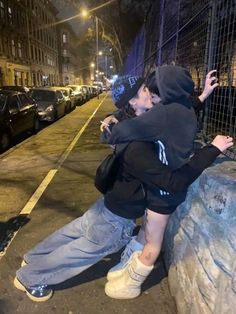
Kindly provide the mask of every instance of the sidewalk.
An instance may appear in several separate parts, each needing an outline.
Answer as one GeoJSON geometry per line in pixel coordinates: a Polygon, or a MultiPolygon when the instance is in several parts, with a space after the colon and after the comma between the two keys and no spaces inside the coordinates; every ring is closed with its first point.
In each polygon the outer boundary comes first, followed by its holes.
{"type": "Polygon", "coordinates": [[[156,267],[143,287],[143,294],[138,299],[122,301],[110,299],[104,294],[104,286],[106,282],[106,272],[119,260],[119,254],[110,256],[78,276],[58,286],[52,299],[43,303],[34,303],[23,293],[13,287],[13,279],[15,275],[15,271],[20,265],[23,253],[55,230],[83,213],[99,196],[93,184],[95,170],[100,161],[110,149],[99,144],[99,121],[109,112],[113,110],[109,97],[102,105],[96,115],[87,128],[43,195],[30,216],[30,222],[21,229],[13,241],[4,257],[0,260],[0,314],[54,313],[59,314],[116,314],[126,313],[145,314],[155,313],[162,314],[176,314],[175,303],[169,293],[166,274],[161,258],[156,264],[156,267]]]}

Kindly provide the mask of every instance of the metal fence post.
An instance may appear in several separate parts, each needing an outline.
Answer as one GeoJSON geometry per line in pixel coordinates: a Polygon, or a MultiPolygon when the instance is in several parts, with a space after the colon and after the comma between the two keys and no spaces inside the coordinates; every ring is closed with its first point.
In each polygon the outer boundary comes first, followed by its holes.
{"type": "MultiPolygon", "coordinates": [[[[216,16],[216,1],[212,0],[210,1],[209,10],[210,15],[208,20],[209,22],[208,26],[207,39],[207,44],[204,63],[205,67],[205,76],[209,70],[212,66],[213,62],[213,57],[214,53],[213,51],[214,47],[213,42],[214,44],[214,38],[215,34],[214,27],[216,16]]],[[[209,103],[209,98],[208,100],[207,98],[205,107],[203,111],[202,120],[203,127],[202,130],[202,134],[204,138],[206,136],[207,122],[209,107],[208,109],[209,103]]]]}
{"type": "Polygon", "coordinates": [[[157,60],[157,64],[159,67],[162,63],[162,52],[163,36],[164,19],[165,18],[164,14],[165,0],[161,0],[161,14],[162,12],[161,17],[160,29],[159,38],[159,46],[157,60]]]}

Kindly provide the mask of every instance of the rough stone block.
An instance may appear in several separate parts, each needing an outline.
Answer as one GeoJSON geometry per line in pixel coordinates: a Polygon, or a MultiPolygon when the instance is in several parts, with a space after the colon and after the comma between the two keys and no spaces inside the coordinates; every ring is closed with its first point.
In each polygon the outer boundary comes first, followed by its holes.
{"type": "Polygon", "coordinates": [[[236,314],[236,192],[236,178],[235,163],[227,162],[212,167],[204,172],[199,179],[195,181],[189,189],[186,200],[171,217],[166,230],[164,242],[166,264],[169,269],[169,282],[171,293],[174,297],[177,305],[178,313],[183,314],[208,314],[212,313],[217,314],[236,314]],[[232,177],[230,171],[234,169],[232,177]]]}

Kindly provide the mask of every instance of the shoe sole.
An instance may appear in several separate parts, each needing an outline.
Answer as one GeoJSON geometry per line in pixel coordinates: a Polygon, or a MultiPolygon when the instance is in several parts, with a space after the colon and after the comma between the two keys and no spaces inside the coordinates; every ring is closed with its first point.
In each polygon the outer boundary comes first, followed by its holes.
{"type": "Polygon", "coordinates": [[[53,293],[53,291],[48,295],[47,296],[38,298],[31,295],[26,289],[20,282],[17,278],[16,276],[14,279],[14,285],[17,289],[21,291],[26,292],[26,294],[32,301],[39,302],[44,302],[48,300],[52,297],[53,293]]]}
{"type": "MultiPolygon", "coordinates": [[[[118,294],[112,291],[110,291],[110,290],[106,285],[105,287],[105,294],[109,297],[115,299],[123,300],[126,299],[133,299],[138,297],[141,293],[141,290],[138,294],[136,293],[132,294],[134,295],[129,295],[128,297],[128,293],[124,295],[116,295],[118,294]]],[[[130,294],[130,291],[129,292],[130,294]]]]}
{"type": "Polygon", "coordinates": [[[21,267],[23,267],[27,265],[28,264],[24,259],[21,264],[21,267]]]}

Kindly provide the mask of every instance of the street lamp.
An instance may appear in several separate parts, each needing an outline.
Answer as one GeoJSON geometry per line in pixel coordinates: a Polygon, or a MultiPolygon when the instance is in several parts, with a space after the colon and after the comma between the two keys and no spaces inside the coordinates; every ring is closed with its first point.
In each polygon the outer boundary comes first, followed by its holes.
{"type": "MultiPolygon", "coordinates": [[[[95,20],[96,34],[96,68],[98,74],[98,20],[97,16],[95,16],[95,20]]],[[[97,77],[97,82],[98,80],[98,75],[97,77]]]]}
{"type": "Polygon", "coordinates": [[[91,81],[94,80],[95,76],[94,70],[95,66],[95,64],[93,61],[90,65],[90,69],[91,67],[90,72],[90,77],[91,81]]]}
{"type": "MultiPolygon", "coordinates": [[[[99,54],[98,50],[99,46],[98,41],[98,18],[95,14],[95,23],[96,39],[96,71],[98,74],[98,52],[99,54]]],[[[85,8],[81,10],[81,16],[85,18],[88,18],[89,16],[89,11],[85,8]]]]}
{"type": "MultiPolygon", "coordinates": [[[[97,72],[99,67],[99,63],[98,56],[103,54],[99,52],[99,37],[98,39],[99,33],[99,21],[101,22],[102,34],[102,39],[103,37],[106,41],[110,42],[115,49],[121,65],[122,65],[122,58],[121,53],[122,49],[121,48],[121,44],[116,31],[115,28],[96,16],[97,15],[93,15],[95,19],[96,42],[96,66],[97,72]],[[104,31],[104,26],[106,26],[111,30],[114,35],[114,40],[111,36],[107,35],[104,31]]],[[[81,16],[87,19],[90,15],[90,11],[84,8],[81,12],[81,16]]],[[[105,66],[107,70],[107,56],[105,56],[105,66]]],[[[112,48],[110,48],[110,51],[112,51],[112,48]]]]}

